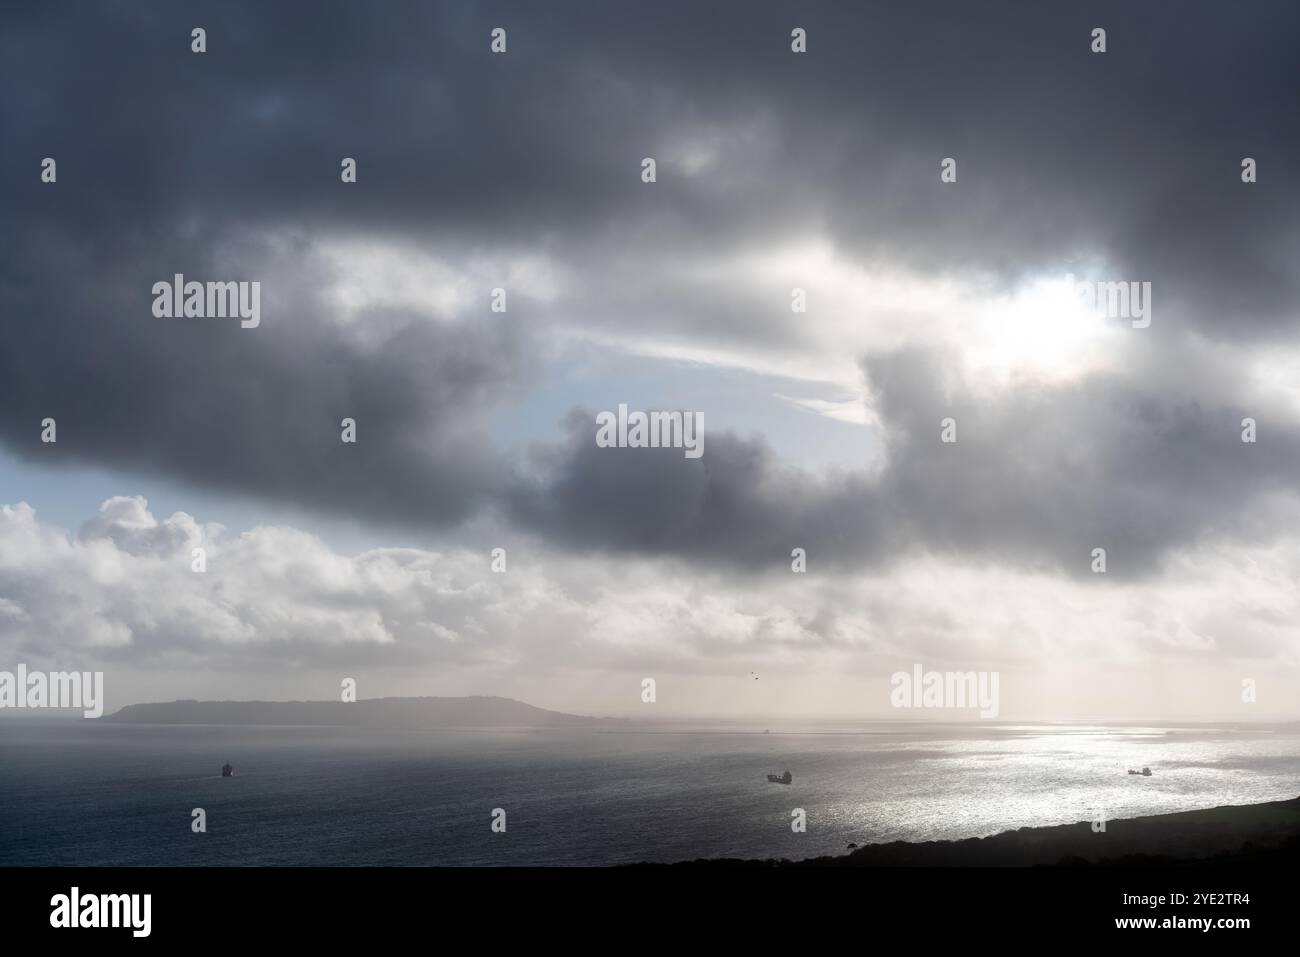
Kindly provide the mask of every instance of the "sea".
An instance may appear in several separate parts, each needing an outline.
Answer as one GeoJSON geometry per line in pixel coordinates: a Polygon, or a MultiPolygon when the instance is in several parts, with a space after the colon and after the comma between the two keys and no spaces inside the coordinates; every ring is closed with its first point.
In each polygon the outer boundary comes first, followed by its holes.
{"type": "Polygon", "coordinates": [[[1300,725],[1051,725],[995,723],[777,726],[679,725],[631,730],[527,730],[395,732],[321,727],[150,726],[91,721],[0,721],[0,865],[327,866],[588,866],[704,858],[795,859],[844,853],[850,844],[968,838],[1020,828],[1289,799],[1300,795],[1300,725]],[[787,769],[790,785],[767,782],[787,769]],[[236,767],[233,778],[219,774],[226,761],[236,767]],[[1150,778],[1127,774],[1146,765],[1150,778]],[[206,830],[195,831],[199,808],[206,830]]]}

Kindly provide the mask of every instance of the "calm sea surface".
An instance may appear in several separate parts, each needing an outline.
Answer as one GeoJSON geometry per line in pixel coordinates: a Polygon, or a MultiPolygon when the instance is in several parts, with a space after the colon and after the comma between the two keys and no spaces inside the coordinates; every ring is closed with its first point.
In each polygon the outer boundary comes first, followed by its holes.
{"type": "Polygon", "coordinates": [[[1286,726],[1136,727],[993,725],[862,726],[853,729],[608,733],[584,731],[388,732],[318,728],[136,726],[87,722],[0,721],[0,865],[584,865],[731,856],[797,858],[844,852],[847,843],[982,836],[1018,827],[1084,821],[1102,809],[1110,818],[1292,798],[1300,794],[1300,727],[1286,726]],[[207,813],[207,834],[191,833],[191,810],[202,807],[207,813]],[[806,809],[807,833],[794,833],[790,826],[792,808],[806,809]],[[506,834],[490,829],[493,808],[506,809],[506,834]],[[793,785],[769,784],[765,774],[792,771],[793,785]],[[1128,777],[1127,767],[1152,767],[1151,778],[1128,777]],[[218,770],[229,759],[237,776],[222,780],[218,770]]]}

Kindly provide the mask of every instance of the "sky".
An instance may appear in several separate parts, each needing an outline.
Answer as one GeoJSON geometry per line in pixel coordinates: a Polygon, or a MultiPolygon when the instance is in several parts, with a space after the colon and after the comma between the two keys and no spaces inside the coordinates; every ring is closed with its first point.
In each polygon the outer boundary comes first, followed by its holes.
{"type": "Polygon", "coordinates": [[[333,699],[348,676],[362,694],[501,694],[564,711],[623,715],[892,717],[890,675],[913,668],[1000,673],[1002,717],[1041,720],[1241,720],[1299,718],[1300,290],[1294,47],[1300,14],[1293,2],[989,3],[593,3],[151,3],[6,5],[0,49],[0,668],[104,670],[108,707],[169,698],[333,699]],[[155,317],[153,286],[179,273],[190,280],[260,282],[260,321],[155,317]],[[596,416],[621,406],[698,415],[705,449],[601,447],[596,416]],[[1115,282],[1147,289],[1148,321],[1088,307],[1082,284],[1115,282]]]}

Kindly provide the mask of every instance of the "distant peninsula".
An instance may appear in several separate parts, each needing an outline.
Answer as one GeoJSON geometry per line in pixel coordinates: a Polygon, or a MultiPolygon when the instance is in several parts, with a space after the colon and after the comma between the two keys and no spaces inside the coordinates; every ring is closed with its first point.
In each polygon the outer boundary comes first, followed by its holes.
{"type": "Polygon", "coordinates": [[[207,701],[187,700],[129,705],[99,720],[114,723],[170,725],[246,725],[324,727],[331,726],[398,729],[479,728],[614,728],[626,724],[619,719],[580,716],[542,709],[510,698],[487,696],[459,697],[390,697],[350,701],[207,701]]]}

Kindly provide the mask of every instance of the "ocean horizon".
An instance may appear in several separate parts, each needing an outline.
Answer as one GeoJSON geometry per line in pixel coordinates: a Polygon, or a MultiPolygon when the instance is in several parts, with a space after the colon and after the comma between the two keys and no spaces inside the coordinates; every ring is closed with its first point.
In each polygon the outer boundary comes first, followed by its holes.
{"type": "Polygon", "coordinates": [[[797,859],[844,853],[850,844],[963,839],[1011,830],[1290,799],[1300,793],[1300,724],[1090,724],[870,722],[777,725],[678,723],[603,729],[384,730],[363,728],[121,724],[107,721],[8,721],[0,727],[0,866],[503,866],[597,866],[710,858],[797,859]],[[192,813],[204,811],[206,833],[191,830],[192,813]],[[790,828],[796,808],[806,815],[806,832],[790,828]],[[504,811],[505,833],[491,829],[496,809],[504,811]],[[789,786],[767,782],[787,769],[793,776],[789,786]],[[236,767],[233,778],[220,776],[226,761],[236,767]],[[1150,778],[1126,773],[1149,766],[1150,778]]]}

